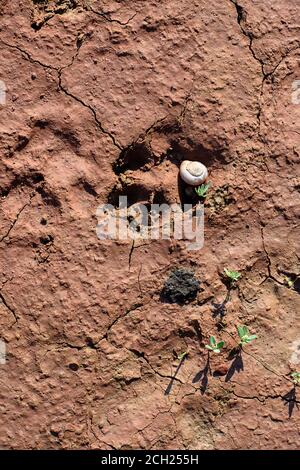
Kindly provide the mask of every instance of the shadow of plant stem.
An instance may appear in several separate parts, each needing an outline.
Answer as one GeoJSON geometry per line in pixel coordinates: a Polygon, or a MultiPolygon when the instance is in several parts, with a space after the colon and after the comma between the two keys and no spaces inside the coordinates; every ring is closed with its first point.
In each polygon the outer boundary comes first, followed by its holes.
{"type": "Polygon", "coordinates": [[[221,319],[225,316],[226,312],[226,305],[229,301],[232,288],[232,284],[230,283],[227,287],[227,291],[226,296],[222,303],[212,303],[213,306],[212,313],[213,318],[215,318],[219,315],[221,319]]]}
{"type": "Polygon", "coordinates": [[[187,355],[185,355],[180,361],[176,369],[174,374],[171,379],[164,393],[164,395],[169,395],[173,386],[174,380],[175,382],[176,377],[180,370],[183,364],[187,357],[187,355]]]}
{"type": "Polygon", "coordinates": [[[282,397],[282,398],[285,403],[283,404],[287,405],[289,418],[292,416],[295,406],[299,409],[299,406],[296,399],[296,386],[294,386],[287,394],[282,397]]]}
{"type": "Polygon", "coordinates": [[[226,382],[230,381],[234,374],[237,372],[239,373],[240,371],[244,370],[244,366],[242,356],[242,348],[243,347],[239,346],[237,348],[233,349],[229,355],[229,359],[230,359],[234,358],[229,368],[225,377],[225,382],[226,382]]]}
{"type": "Polygon", "coordinates": [[[207,357],[205,367],[196,374],[192,381],[192,383],[196,383],[200,381],[200,391],[202,395],[205,393],[208,385],[208,375],[211,375],[210,360],[210,354],[208,350],[207,357]]]}

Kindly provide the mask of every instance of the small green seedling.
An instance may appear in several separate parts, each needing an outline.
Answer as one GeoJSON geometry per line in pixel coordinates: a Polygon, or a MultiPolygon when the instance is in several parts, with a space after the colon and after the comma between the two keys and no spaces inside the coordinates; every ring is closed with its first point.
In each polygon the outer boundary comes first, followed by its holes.
{"type": "Polygon", "coordinates": [[[226,268],[225,267],[224,272],[226,276],[230,281],[232,283],[238,281],[241,275],[242,274],[237,271],[230,270],[226,268]]]}
{"type": "Polygon", "coordinates": [[[177,358],[180,362],[181,361],[188,355],[188,352],[186,351],[182,353],[177,356],[177,358]]]}
{"type": "Polygon", "coordinates": [[[195,189],[196,194],[200,197],[202,198],[206,198],[207,194],[208,191],[211,186],[211,182],[209,182],[207,183],[205,185],[205,183],[196,188],[195,189]]]}
{"type": "Polygon", "coordinates": [[[289,277],[286,276],[284,279],[284,281],[288,287],[289,288],[291,289],[295,287],[294,286],[296,280],[297,279],[293,280],[289,277]]]}
{"type": "Polygon", "coordinates": [[[238,336],[239,334],[240,341],[239,345],[242,346],[243,346],[251,342],[258,337],[256,336],[258,335],[250,335],[249,332],[248,328],[245,326],[237,326],[238,336]]]}
{"type": "Polygon", "coordinates": [[[300,372],[293,372],[292,374],[291,372],[291,377],[295,385],[300,385],[300,372]]]}
{"type": "Polygon", "coordinates": [[[223,349],[224,343],[225,345],[224,341],[217,342],[214,336],[210,336],[209,343],[209,345],[205,345],[205,348],[208,349],[208,350],[218,354],[219,352],[220,354],[222,347],[223,349]]]}

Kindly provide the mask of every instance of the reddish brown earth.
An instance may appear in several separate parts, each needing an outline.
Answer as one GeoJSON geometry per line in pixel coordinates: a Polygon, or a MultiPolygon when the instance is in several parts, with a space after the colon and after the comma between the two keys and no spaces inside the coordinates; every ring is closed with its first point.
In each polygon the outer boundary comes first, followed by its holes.
{"type": "Polygon", "coordinates": [[[292,102],[292,83],[300,77],[300,6],[298,0],[238,0],[174,0],[36,1],[0,0],[0,38],[1,50],[0,78],[7,86],[6,104],[0,106],[1,180],[1,337],[7,347],[7,362],[1,365],[1,447],[7,449],[113,448],[120,449],[296,449],[299,445],[300,418],[298,408],[300,393],[289,379],[290,372],[300,370],[299,283],[289,289],[284,278],[299,276],[300,105],[292,102]],[[169,203],[180,202],[177,181],[178,163],[182,159],[199,159],[207,164],[213,185],[205,204],[205,245],[201,251],[187,251],[184,241],[150,241],[143,243],[100,241],[96,235],[96,207],[125,193],[135,202],[157,197],[169,203]],[[195,301],[183,306],[161,302],[160,293],[171,271],[177,267],[192,270],[202,286],[195,301]],[[228,355],[235,342],[237,324],[245,324],[259,337],[242,352],[243,370],[236,371],[228,355]],[[240,271],[243,275],[231,295],[222,324],[212,314],[212,303],[221,303],[227,293],[221,274],[225,266],[240,271]],[[212,356],[205,386],[206,351],[203,347],[211,334],[227,341],[223,353],[212,356]],[[177,356],[188,350],[188,355],[172,381],[179,362],[177,356]]]}

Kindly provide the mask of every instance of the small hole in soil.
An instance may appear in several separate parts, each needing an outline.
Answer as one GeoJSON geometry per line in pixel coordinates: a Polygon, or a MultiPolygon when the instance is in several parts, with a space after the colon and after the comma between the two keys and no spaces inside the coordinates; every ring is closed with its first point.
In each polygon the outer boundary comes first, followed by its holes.
{"type": "Polygon", "coordinates": [[[155,192],[153,199],[153,204],[157,204],[159,205],[164,204],[168,204],[168,201],[167,201],[163,190],[159,190],[155,192]]]}
{"type": "Polygon", "coordinates": [[[225,149],[220,148],[219,144],[215,142],[211,144],[211,148],[208,148],[200,144],[197,144],[191,140],[187,138],[186,143],[188,145],[183,145],[179,142],[173,141],[171,146],[172,150],[167,153],[167,158],[178,166],[179,166],[183,160],[199,161],[208,167],[218,162],[222,164],[229,163],[229,160],[225,151],[225,149]]]}
{"type": "Polygon", "coordinates": [[[34,127],[37,127],[41,129],[44,129],[49,125],[49,121],[45,120],[37,120],[34,125],[34,127]]]}
{"type": "Polygon", "coordinates": [[[153,156],[149,148],[143,143],[137,143],[131,147],[124,149],[121,153],[117,160],[113,165],[113,169],[115,174],[119,175],[124,172],[128,170],[134,171],[139,169],[143,169],[147,164],[153,163],[153,156]]]}
{"type": "Polygon", "coordinates": [[[91,339],[93,338],[87,337],[85,341],[88,348],[89,347],[93,349],[95,349],[95,345],[93,340],[91,339]]]}
{"type": "Polygon", "coordinates": [[[47,219],[43,218],[40,220],[40,224],[43,225],[47,225],[47,219]]]}
{"type": "Polygon", "coordinates": [[[33,184],[37,184],[42,182],[44,181],[44,177],[41,173],[37,172],[30,175],[30,178],[33,184]]]}
{"type": "Polygon", "coordinates": [[[79,369],[79,365],[75,363],[71,363],[70,362],[69,367],[72,371],[77,371],[79,369]]]}
{"type": "Polygon", "coordinates": [[[51,243],[54,239],[52,235],[48,235],[40,237],[40,242],[44,245],[51,243]]]}

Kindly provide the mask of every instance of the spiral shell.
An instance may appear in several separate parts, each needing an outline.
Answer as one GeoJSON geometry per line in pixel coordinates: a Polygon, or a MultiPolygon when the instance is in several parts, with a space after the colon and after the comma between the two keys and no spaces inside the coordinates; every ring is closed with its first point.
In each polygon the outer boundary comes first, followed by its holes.
{"type": "Polygon", "coordinates": [[[203,183],[206,179],[208,175],[208,171],[205,165],[197,161],[184,160],[180,166],[180,175],[183,181],[192,186],[197,186],[203,183]]]}

